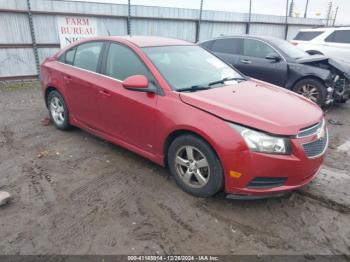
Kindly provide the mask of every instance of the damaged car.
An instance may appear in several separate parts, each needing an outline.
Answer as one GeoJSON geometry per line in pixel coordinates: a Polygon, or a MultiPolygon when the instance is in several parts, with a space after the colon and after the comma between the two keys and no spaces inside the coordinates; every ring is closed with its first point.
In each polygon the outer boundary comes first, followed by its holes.
{"type": "Polygon", "coordinates": [[[68,46],[53,56],[46,59],[41,66],[41,82],[43,94],[51,121],[58,129],[67,130],[73,125],[141,155],[160,165],[168,167],[176,182],[183,190],[195,196],[208,197],[224,190],[231,198],[252,198],[278,195],[304,186],[314,179],[320,171],[329,142],[328,129],[321,109],[308,99],[282,88],[254,79],[249,79],[223,61],[199,46],[178,39],[144,36],[108,36],[83,39],[68,46]]]}
{"type": "Polygon", "coordinates": [[[272,37],[252,36],[245,35],[243,36],[221,37],[199,43],[199,45],[210,51],[236,68],[248,76],[280,86],[294,91],[306,97],[321,106],[329,105],[335,102],[344,103],[350,97],[350,66],[344,62],[329,58],[322,55],[311,55],[293,45],[287,41],[272,37]]]}

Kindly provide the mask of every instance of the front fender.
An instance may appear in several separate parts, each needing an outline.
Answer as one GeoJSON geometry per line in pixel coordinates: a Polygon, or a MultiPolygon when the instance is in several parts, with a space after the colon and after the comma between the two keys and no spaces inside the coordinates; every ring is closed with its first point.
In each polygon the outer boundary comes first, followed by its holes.
{"type": "Polygon", "coordinates": [[[329,70],[312,66],[300,64],[292,64],[288,65],[288,80],[286,84],[286,88],[288,89],[292,89],[295,84],[301,79],[306,77],[310,77],[317,78],[326,83],[331,77],[331,73],[329,70]]]}

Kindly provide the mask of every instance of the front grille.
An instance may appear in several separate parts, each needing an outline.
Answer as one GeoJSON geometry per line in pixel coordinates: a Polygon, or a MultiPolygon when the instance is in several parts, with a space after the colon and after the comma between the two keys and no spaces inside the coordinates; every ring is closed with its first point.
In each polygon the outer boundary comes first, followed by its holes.
{"type": "Polygon", "coordinates": [[[319,130],[319,129],[323,127],[324,123],[324,120],[322,120],[322,121],[310,127],[305,128],[301,129],[298,135],[298,139],[299,138],[310,136],[316,134],[319,130]]]}
{"type": "Polygon", "coordinates": [[[322,155],[325,151],[328,144],[328,133],[326,130],[326,134],[325,137],[309,143],[305,144],[303,144],[303,146],[306,156],[310,158],[316,157],[322,155]]]}
{"type": "Polygon", "coordinates": [[[247,187],[250,188],[269,188],[276,187],[284,185],[287,179],[288,178],[282,177],[257,177],[250,181],[250,182],[247,187]]]}

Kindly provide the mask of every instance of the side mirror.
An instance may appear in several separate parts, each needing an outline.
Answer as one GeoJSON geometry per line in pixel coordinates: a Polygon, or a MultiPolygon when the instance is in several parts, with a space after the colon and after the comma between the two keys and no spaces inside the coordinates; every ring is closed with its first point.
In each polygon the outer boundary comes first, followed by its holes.
{"type": "Polygon", "coordinates": [[[278,62],[281,61],[281,57],[276,53],[272,53],[268,54],[265,58],[265,59],[270,60],[274,62],[278,62]]]}
{"type": "Polygon", "coordinates": [[[131,76],[130,76],[123,81],[122,84],[124,88],[137,91],[146,92],[148,91],[149,82],[147,78],[143,75],[133,75],[131,76]]]}

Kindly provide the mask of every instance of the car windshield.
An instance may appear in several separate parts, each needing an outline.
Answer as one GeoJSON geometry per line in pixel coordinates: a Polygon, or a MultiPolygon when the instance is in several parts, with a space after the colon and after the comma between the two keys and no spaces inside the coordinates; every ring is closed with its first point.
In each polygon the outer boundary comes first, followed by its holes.
{"type": "Polygon", "coordinates": [[[303,58],[309,56],[309,54],[292,44],[284,40],[277,40],[276,43],[277,47],[282,50],[285,54],[291,58],[298,59],[303,58]]]}
{"type": "Polygon", "coordinates": [[[211,88],[217,84],[224,84],[225,81],[219,81],[225,79],[229,80],[236,79],[241,79],[243,76],[218,58],[202,48],[198,46],[189,46],[172,46],[150,47],[143,48],[143,50],[160,72],[174,90],[180,90],[193,87],[204,89],[203,87],[211,88]]]}

